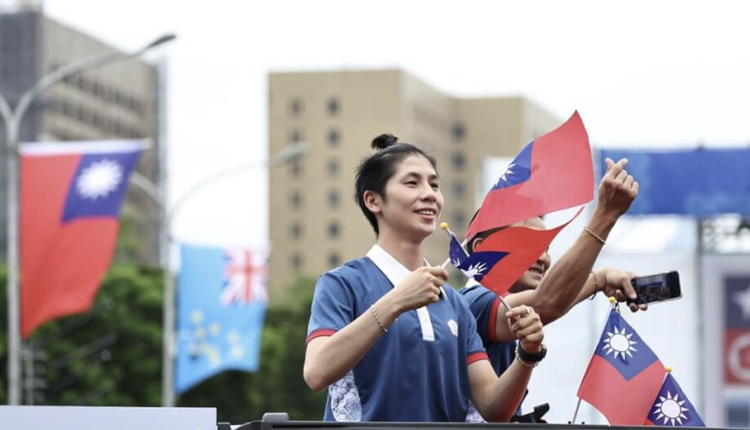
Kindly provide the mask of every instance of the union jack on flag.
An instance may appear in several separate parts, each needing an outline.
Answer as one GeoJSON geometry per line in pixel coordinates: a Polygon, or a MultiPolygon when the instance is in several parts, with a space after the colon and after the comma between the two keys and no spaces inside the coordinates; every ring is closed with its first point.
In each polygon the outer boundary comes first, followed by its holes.
{"type": "Polygon", "coordinates": [[[226,252],[226,265],[224,270],[226,279],[220,297],[220,301],[223,306],[240,305],[246,305],[254,302],[267,303],[268,299],[267,284],[267,253],[255,250],[239,249],[226,252]]]}

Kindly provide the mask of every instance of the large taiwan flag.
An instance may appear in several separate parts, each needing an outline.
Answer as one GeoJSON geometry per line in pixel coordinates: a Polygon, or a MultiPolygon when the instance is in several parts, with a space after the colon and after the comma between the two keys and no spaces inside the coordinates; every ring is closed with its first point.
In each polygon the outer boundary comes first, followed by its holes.
{"type": "Polygon", "coordinates": [[[23,338],[28,337],[38,326],[57,317],[89,310],[114,254],[119,225],[119,214],[127,188],[130,173],[136,164],[141,153],[146,147],[146,141],[106,141],[102,142],[37,143],[24,144],[21,148],[20,185],[21,329],[23,338]]]}
{"type": "Polygon", "coordinates": [[[494,228],[505,226],[521,220],[584,204],[592,200],[594,188],[592,158],[588,135],[579,114],[575,112],[570,119],[558,128],[528,143],[516,157],[487,194],[476,216],[470,225],[466,236],[470,239],[477,233],[494,228]]]}
{"type": "Polygon", "coordinates": [[[603,332],[579,389],[578,396],[592,405],[606,417],[610,425],[642,425],[654,406],[654,400],[662,387],[666,372],[662,363],[628,323],[613,308],[607,321],[603,332]]]}
{"type": "Polygon", "coordinates": [[[178,294],[178,346],[175,385],[175,393],[181,394],[212,375],[230,369],[253,372],[259,369],[261,335],[268,298],[267,289],[267,251],[246,249],[228,250],[220,248],[185,245],[181,246],[181,265],[178,294]]]}

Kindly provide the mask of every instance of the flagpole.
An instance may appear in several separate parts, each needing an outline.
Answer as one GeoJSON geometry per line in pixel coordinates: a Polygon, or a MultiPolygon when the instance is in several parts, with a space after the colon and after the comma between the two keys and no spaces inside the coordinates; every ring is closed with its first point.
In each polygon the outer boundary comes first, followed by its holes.
{"type": "Polygon", "coordinates": [[[0,114],[5,125],[5,135],[7,150],[6,164],[7,168],[7,255],[8,323],[8,405],[17,405],[21,403],[21,369],[20,365],[22,344],[20,329],[20,296],[19,281],[20,277],[19,238],[19,148],[21,122],[35,98],[55,84],[67,77],[92,69],[134,58],[155,47],[175,39],[176,35],[168,34],[158,38],[139,50],[129,53],[115,51],[87,58],[61,67],[42,77],[30,88],[21,95],[13,109],[4,96],[0,93],[0,114]]]}
{"type": "Polygon", "coordinates": [[[569,423],[574,425],[577,418],[582,399],[579,397],[572,421],[569,423]]]}

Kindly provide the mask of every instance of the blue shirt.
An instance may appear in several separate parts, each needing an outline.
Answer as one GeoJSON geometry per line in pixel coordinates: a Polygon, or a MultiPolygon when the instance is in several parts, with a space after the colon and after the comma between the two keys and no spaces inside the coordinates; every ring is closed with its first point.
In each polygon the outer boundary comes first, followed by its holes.
{"type": "Polygon", "coordinates": [[[464,296],[475,319],[477,324],[477,331],[481,339],[493,368],[499,377],[512,363],[515,358],[516,341],[501,342],[497,340],[495,327],[497,315],[500,305],[500,300],[495,293],[477,283],[473,282],[460,289],[459,293],[464,296]]]}
{"type": "MultiPolygon", "coordinates": [[[[445,294],[439,301],[420,309],[404,312],[345,377],[330,386],[324,416],[325,421],[443,421],[462,422],[466,419],[469,402],[468,364],[487,358],[476,330],[476,323],[465,301],[451,288],[444,288],[445,294]]],[[[308,341],[319,336],[330,336],[350,323],[364,313],[370,313],[370,306],[387,293],[409,272],[386,252],[376,245],[365,257],[351,261],[336,269],[325,273],[317,282],[308,329],[308,341]]],[[[377,324],[373,316],[372,324],[377,324]]]]}

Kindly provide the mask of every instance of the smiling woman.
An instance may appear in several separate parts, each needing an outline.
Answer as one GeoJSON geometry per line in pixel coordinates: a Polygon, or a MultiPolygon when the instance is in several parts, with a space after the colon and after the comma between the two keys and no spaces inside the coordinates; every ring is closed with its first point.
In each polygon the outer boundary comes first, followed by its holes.
{"type": "MultiPolygon", "coordinates": [[[[356,259],[322,275],[316,286],[308,332],[304,372],[305,381],[314,390],[329,389],[325,420],[348,421],[466,421],[472,403],[489,419],[506,422],[519,405],[534,364],[518,361],[503,378],[497,378],[488,362],[476,329],[476,323],[462,297],[451,288],[441,289],[448,275],[444,268],[427,266],[423,256],[422,242],[435,231],[444,202],[434,159],[412,144],[398,143],[394,136],[385,133],[374,140],[371,146],[378,151],[364,160],[356,170],[356,201],[377,235],[377,242],[363,258],[356,259]]],[[[534,311],[518,308],[508,314],[519,319],[515,331],[528,351],[538,352],[543,336],[541,323],[534,311]]]]}

